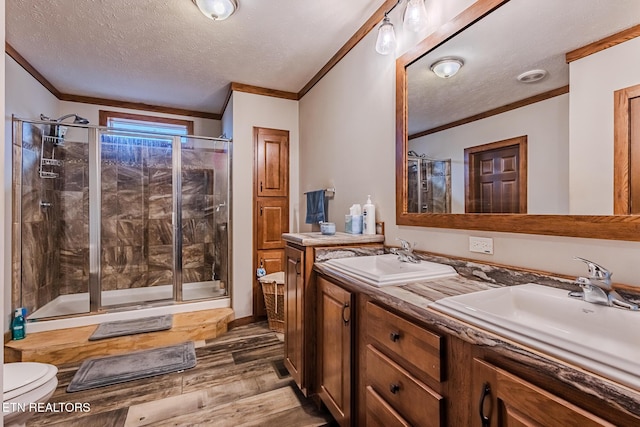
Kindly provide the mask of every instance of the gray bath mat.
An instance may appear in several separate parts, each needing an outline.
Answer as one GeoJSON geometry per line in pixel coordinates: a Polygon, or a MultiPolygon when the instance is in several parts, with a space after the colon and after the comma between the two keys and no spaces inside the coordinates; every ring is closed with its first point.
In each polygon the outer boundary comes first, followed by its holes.
{"type": "Polygon", "coordinates": [[[66,392],[74,392],[111,385],[164,374],[192,368],[196,365],[194,342],[187,342],[178,345],[146,350],[120,355],[89,359],[82,363],[68,387],[66,392]]]}
{"type": "Polygon", "coordinates": [[[94,332],[89,338],[90,341],[98,340],[108,338],[144,333],[171,329],[172,325],[172,314],[150,317],[145,318],[120,321],[108,322],[100,324],[94,332]]]}

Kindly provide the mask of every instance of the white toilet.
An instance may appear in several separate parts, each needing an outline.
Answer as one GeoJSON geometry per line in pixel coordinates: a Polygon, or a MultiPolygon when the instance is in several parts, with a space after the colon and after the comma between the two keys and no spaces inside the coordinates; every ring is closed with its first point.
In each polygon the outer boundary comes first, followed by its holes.
{"type": "Polygon", "coordinates": [[[27,420],[37,413],[29,404],[47,402],[54,392],[58,383],[57,375],[58,369],[54,365],[31,362],[20,362],[3,364],[3,416],[4,426],[24,426],[27,420]]]}

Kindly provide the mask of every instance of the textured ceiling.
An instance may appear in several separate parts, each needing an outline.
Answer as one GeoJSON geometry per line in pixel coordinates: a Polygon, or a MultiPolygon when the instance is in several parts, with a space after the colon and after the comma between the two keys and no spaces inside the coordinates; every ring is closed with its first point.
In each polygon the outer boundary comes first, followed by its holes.
{"type": "Polygon", "coordinates": [[[144,103],[220,114],[231,81],[283,91],[299,92],[384,2],[380,0],[239,0],[239,9],[229,20],[214,22],[203,16],[191,0],[6,0],[6,41],[14,48],[61,93],[144,103]]]}
{"type": "Polygon", "coordinates": [[[640,0],[512,0],[486,17],[408,67],[409,119],[409,135],[413,134],[471,116],[569,84],[569,69],[564,57],[566,53],[640,23],[640,0]],[[449,79],[438,78],[428,69],[435,60],[448,56],[462,57],[465,64],[457,75],[449,79]],[[526,71],[540,68],[547,70],[549,75],[540,82],[528,84],[519,83],[515,77],[526,71]]]}

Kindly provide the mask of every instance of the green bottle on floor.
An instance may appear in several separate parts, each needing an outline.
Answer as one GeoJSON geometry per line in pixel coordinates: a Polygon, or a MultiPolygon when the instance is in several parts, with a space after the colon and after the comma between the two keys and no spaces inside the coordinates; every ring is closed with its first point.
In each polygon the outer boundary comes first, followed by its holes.
{"type": "Polygon", "coordinates": [[[26,334],[26,330],[25,319],[22,313],[22,308],[15,309],[15,311],[11,326],[12,336],[12,340],[20,340],[25,338],[26,334]]]}

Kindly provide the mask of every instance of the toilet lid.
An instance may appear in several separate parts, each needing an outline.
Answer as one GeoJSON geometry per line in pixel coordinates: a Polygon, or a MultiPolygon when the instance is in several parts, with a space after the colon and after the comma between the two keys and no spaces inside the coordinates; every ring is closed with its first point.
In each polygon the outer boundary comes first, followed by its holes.
{"type": "Polygon", "coordinates": [[[3,365],[3,393],[7,393],[37,381],[45,376],[49,371],[49,365],[41,363],[31,362],[20,362],[18,363],[9,363],[3,365]]]}

